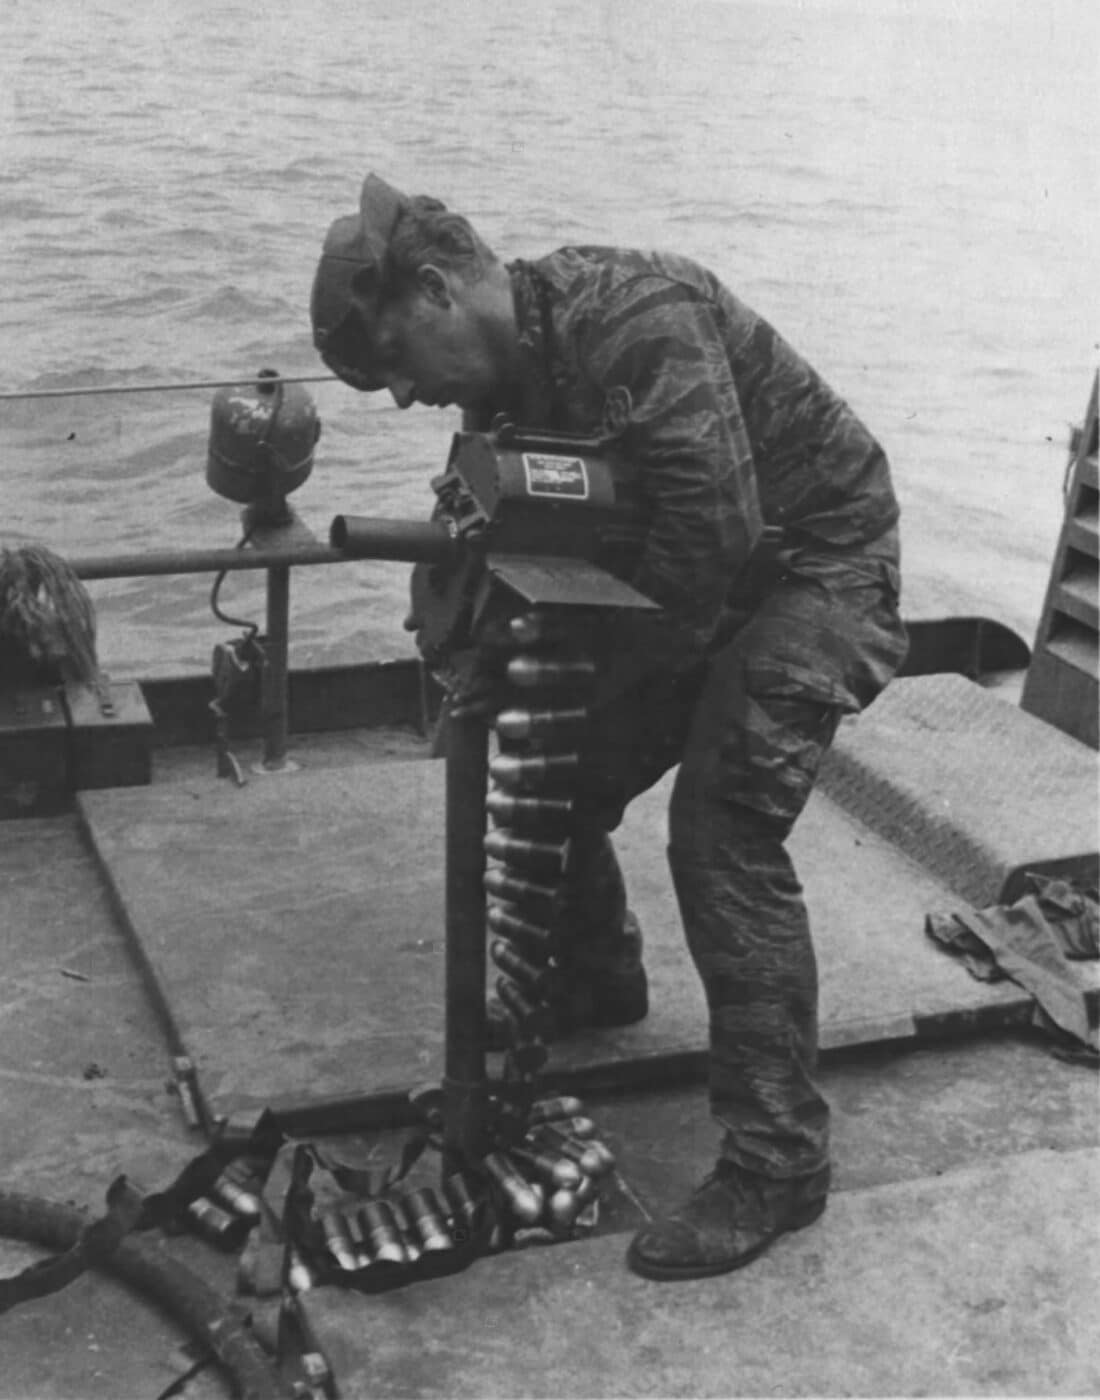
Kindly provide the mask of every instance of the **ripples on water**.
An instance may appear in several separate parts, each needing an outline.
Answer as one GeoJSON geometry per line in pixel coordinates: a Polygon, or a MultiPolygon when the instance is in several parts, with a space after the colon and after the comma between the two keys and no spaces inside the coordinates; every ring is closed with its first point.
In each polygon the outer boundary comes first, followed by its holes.
{"type": "MultiPolygon", "coordinates": [[[[532,256],[571,239],[669,247],[699,257],[776,324],[860,410],[889,448],[903,501],[911,606],[997,615],[1031,636],[1058,525],[1066,424],[1081,415],[1096,347],[1096,163],[1090,113],[1099,30],[1091,2],[756,5],[712,0],[466,0],[462,3],[288,0],[271,7],[192,0],[146,9],[120,0],[5,0],[0,12],[1,386],[28,389],[236,375],[271,363],[287,373],[318,371],[308,331],[308,289],[324,228],[355,205],[360,178],[371,167],[410,192],[433,192],[470,216],[503,255],[532,256]]],[[[202,483],[209,392],[0,405],[5,538],[39,538],[70,554],[235,541],[235,511],[202,483]]],[[[429,506],[427,479],[441,467],[454,417],[324,385],[316,393],[326,427],[314,475],[295,500],[319,534],[336,510],[422,516],[429,506]]],[[[206,582],[184,579],[94,585],[105,659],[114,672],[166,673],[204,665],[221,627],[206,611],[206,582]]],[[[404,568],[360,565],[301,572],[294,584],[294,660],[403,654],[404,568]]],[[[231,612],[261,607],[256,583],[236,579],[226,588],[231,612]]]]}

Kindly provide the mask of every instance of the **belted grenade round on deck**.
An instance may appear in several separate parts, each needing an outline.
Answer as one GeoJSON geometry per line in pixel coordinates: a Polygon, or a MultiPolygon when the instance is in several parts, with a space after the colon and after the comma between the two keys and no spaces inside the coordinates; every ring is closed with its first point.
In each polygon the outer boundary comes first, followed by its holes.
{"type": "Polygon", "coordinates": [[[216,493],[241,504],[255,505],[275,520],[285,514],[285,498],[306,481],[312,469],[314,449],[322,429],[312,397],[300,384],[285,382],[274,369],[263,369],[256,380],[218,390],[212,404],[206,475],[207,482],[216,493]]]}

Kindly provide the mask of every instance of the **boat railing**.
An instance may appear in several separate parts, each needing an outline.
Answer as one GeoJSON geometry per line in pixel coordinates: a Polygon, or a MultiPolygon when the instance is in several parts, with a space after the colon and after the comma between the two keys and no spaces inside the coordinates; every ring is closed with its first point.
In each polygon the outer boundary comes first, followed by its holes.
{"type": "MultiPolygon", "coordinates": [[[[231,572],[264,570],[266,577],[266,605],[263,638],[264,663],[261,678],[261,725],[264,768],[274,770],[286,764],[289,722],[290,573],[291,569],[354,562],[349,552],[317,539],[289,505],[275,520],[249,506],[243,513],[244,535],[237,547],[177,548],[69,556],[66,561],[81,580],[92,581],[178,575],[210,574],[219,577],[231,572]]],[[[184,382],[155,382],[0,391],[0,402],[27,401],[233,388],[263,382],[266,374],[225,379],[206,379],[184,382]]],[[[405,562],[418,556],[408,550],[408,522],[371,519],[371,552],[354,557],[405,562]]],[[[336,376],[328,374],[278,376],[285,383],[335,382],[336,376]]]]}

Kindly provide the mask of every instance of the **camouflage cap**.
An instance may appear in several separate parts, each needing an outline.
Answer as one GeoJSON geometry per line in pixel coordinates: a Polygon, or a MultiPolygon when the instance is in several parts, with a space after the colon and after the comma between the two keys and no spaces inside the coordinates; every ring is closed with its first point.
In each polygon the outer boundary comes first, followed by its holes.
{"type": "Polygon", "coordinates": [[[337,218],[328,230],[312,288],[310,308],[314,343],[324,361],[338,376],[355,387],[366,390],[383,388],[384,384],[371,370],[371,341],[369,321],[380,290],[390,238],[408,201],[406,197],[372,172],[363,182],[358,213],[337,218]]]}

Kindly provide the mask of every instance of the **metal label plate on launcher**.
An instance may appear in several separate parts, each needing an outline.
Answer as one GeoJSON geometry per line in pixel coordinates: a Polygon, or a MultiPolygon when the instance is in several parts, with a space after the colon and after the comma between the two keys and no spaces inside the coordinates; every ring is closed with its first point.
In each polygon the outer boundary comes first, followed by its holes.
{"type": "Polygon", "coordinates": [[[525,452],[522,457],[526,483],[527,495],[534,496],[588,500],[590,488],[587,464],[581,457],[525,452]]]}

